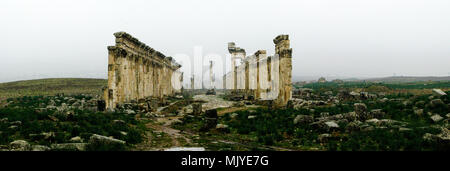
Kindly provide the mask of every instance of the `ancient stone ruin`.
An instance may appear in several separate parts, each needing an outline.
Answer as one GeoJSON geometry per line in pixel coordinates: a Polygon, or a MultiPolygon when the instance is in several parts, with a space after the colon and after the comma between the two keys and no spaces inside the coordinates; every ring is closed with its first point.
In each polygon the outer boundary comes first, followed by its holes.
{"type": "Polygon", "coordinates": [[[135,100],[136,101],[144,100],[150,98],[162,98],[165,96],[173,95],[181,90],[182,80],[183,76],[179,69],[180,69],[181,65],[177,64],[172,57],[168,57],[141,42],[127,33],[123,32],[114,33],[116,45],[114,46],[108,46],[108,50],[109,54],[108,59],[108,85],[104,92],[104,97],[107,109],[114,109],[119,104],[135,100]]]}
{"type": "Polygon", "coordinates": [[[290,43],[288,35],[278,35],[273,41],[275,44],[275,54],[268,57],[265,50],[259,50],[252,55],[247,56],[244,48],[236,47],[234,42],[228,43],[228,49],[231,56],[231,72],[224,75],[223,82],[224,89],[232,90],[235,93],[242,93],[246,96],[251,96],[258,100],[273,100],[277,106],[285,106],[291,97],[292,83],[291,85],[292,69],[292,50],[290,47],[290,43]]]}

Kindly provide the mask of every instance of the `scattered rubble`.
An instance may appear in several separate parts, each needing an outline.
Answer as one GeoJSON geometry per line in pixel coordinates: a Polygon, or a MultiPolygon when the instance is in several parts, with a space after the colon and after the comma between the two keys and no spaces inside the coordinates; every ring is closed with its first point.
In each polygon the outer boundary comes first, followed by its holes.
{"type": "Polygon", "coordinates": [[[429,118],[434,122],[436,123],[444,119],[444,118],[437,114],[434,115],[429,118]]]}
{"type": "Polygon", "coordinates": [[[305,115],[297,115],[294,120],[293,123],[296,124],[308,124],[314,122],[314,118],[313,116],[305,115]]]}
{"type": "Polygon", "coordinates": [[[10,150],[13,151],[27,151],[31,150],[31,146],[27,141],[23,140],[16,140],[10,143],[10,150]]]}
{"type": "Polygon", "coordinates": [[[434,95],[438,96],[442,96],[447,95],[445,92],[440,89],[433,89],[432,91],[434,95]]]}
{"type": "Polygon", "coordinates": [[[61,144],[53,144],[50,146],[52,151],[85,151],[88,144],[89,143],[63,143],[61,144]]]}
{"type": "Polygon", "coordinates": [[[127,142],[120,140],[109,137],[104,136],[96,134],[94,134],[90,137],[89,142],[89,143],[94,144],[124,144],[127,142]]]}
{"type": "Polygon", "coordinates": [[[207,131],[211,129],[216,127],[217,123],[218,115],[217,116],[217,111],[216,109],[212,109],[210,110],[206,110],[204,117],[205,121],[205,122],[202,128],[200,129],[203,131],[207,131]]]}

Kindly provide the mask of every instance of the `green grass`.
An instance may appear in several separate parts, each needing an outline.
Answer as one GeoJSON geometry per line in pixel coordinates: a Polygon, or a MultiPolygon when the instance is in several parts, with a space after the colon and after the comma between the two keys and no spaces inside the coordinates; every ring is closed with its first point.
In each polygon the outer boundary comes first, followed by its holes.
{"type": "Polygon", "coordinates": [[[385,87],[389,89],[422,89],[443,88],[450,88],[450,81],[432,81],[428,82],[421,82],[399,83],[386,83],[364,82],[351,82],[337,83],[333,82],[319,83],[312,83],[306,84],[303,86],[304,88],[321,89],[345,88],[368,88],[372,86],[380,86],[385,87]]]}
{"type": "Polygon", "coordinates": [[[77,78],[50,78],[48,79],[43,79],[20,81],[4,83],[0,83],[0,99],[11,98],[25,96],[39,96],[41,95],[46,96],[50,96],[58,94],[63,93],[67,95],[78,94],[83,94],[102,95],[102,87],[107,85],[107,79],[99,79],[77,78]]]}

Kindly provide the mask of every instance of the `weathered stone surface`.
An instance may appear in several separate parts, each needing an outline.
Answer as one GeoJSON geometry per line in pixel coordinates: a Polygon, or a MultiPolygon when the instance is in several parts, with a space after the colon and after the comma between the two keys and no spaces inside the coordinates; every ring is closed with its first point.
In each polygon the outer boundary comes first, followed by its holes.
{"type": "Polygon", "coordinates": [[[339,128],[339,126],[336,122],[332,121],[327,121],[329,122],[325,122],[325,125],[327,129],[339,128]]]}
{"type": "Polygon", "coordinates": [[[31,146],[27,141],[23,140],[16,140],[10,143],[10,150],[13,151],[27,151],[31,150],[31,146]]]}
{"type": "Polygon", "coordinates": [[[414,113],[417,115],[422,116],[424,112],[424,110],[422,109],[418,109],[414,110],[414,113]]]}
{"type": "Polygon", "coordinates": [[[434,95],[441,96],[447,95],[445,92],[440,89],[433,89],[432,91],[434,95]]]}
{"type": "Polygon", "coordinates": [[[69,140],[72,142],[82,142],[82,141],[81,137],[77,136],[75,137],[73,137],[69,140]]]}
{"type": "MultiPolygon", "coordinates": [[[[448,143],[450,143],[450,130],[449,132],[448,128],[443,128],[445,127],[441,128],[441,133],[440,133],[437,135],[440,140],[445,142],[448,143]]],[[[450,144],[446,144],[448,145],[450,144]]]]}
{"type": "Polygon", "coordinates": [[[400,132],[411,131],[413,130],[410,128],[408,128],[400,127],[399,130],[400,132]]]}
{"type": "Polygon", "coordinates": [[[379,100],[380,102],[384,103],[390,100],[387,98],[383,98],[379,100]]]}
{"type": "Polygon", "coordinates": [[[434,122],[438,122],[444,119],[444,118],[437,114],[434,115],[429,118],[434,122]]]}
{"type": "Polygon", "coordinates": [[[49,119],[55,122],[58,122],[60,120],[54,116],[50,115],[48,115],[49,119]]]}
{"type": "Polygon", "coordinates": [[[331,131],[336,130],[340,127],[339,126],[336,122],[337,121],[325,121],[321,120],[323,121],[319,121],[311,123],[310,125],[318,129],[326,131],[331,131]]]}
{"type": "Polygon", "coordinates": [[[204,123],[201,129],[201,131],[207,131],[211,129],[216,127],[217,123],[217,117],[218,119],[217,111],[216,109],[212,109],[210,110],[206,110],[205,115],[204,114],[205,118],[204,123]]]}
{"type": "Polygon", "coordinates": [[[206,95],[216,95],[216,93],[215,89],[209,89],[208,91],[207,89],[206,95]]]}
{"type": "Polygon", "coordinates": [[[242,101],[237,101],[239,102],[234,102],[233,105],[233,107],[244,107],[245,105],[246,104],[242,101]]]}
{"type": "Polygon", "coordinates": [[[355,103],[354,106],[356,114],[360,115],[366,112],[367,112],[367,106],[363,103],[355,103]]]}
{"type": "Polygon", "coordinates": [[[394,125],[401,126],[405,126],[408,124],[405,122],[400,121],[389,119],[383,119],[379,120],[379,125],[382,126],[393,127],[394,125]]]}
{"type": "Polygon", "coordinates": [[[368,126],[366,127],[362,127],[361,131],[367,131],[365,132],[369,131],[372,131],[376,129],[372,126],[368,126]]]}
{"type": "Polygon", "coordinates": [[[361,130],[361,126],[359,125],[363,124],[359,121],[353,121],[349,123],[348,123],[345,129],[348,131],[352,132],[353,131],[359,131],[361,130]]]}
{"type": "Polygon", "coordinates": [[[380,123],[380,121],[378,119],[374,118],[375,119],[371,119],[364,121],[367,123],[375,125],[379,125],[380,123]]]}
{"type": "Polygon", "coordinates": [[[35,112],[38,113],[42,113],[47,111],[47,108],[35,108],[35,112]]]}
{"type": "Polygon", "coordinates": [[[216,130],[223,132],[224,132],[228,133],[229,131],[229,127],[228,129],[229,126],[225,124],[217,124],[216,126],[216,130]]]}
{"type": "Polygon", "coordinates": [[[313,116],[305,115],[297,115],[294,120],[293,123],[296,124],[308,124],[314,122],[314,118],[313,116]]]}
{"type": "Polygon", "coordinates": [[[331,134],[324,133],[326,134],[322,134],[318,135],[318,141],[322,143],[323,143],[327,142],[330,137],[332,137],[331,134]]]}
{"type": "Polygon", "coordinates": [[[18,128],[18,126],[14,125],[11,126],[7,128],[13,130],[14,130],[18,128]]]}
{"type": "Polygon", "coordinates": [[[32,151],[49,151],[52,149],[50,147],[42,145],[32,145],[31,150],[32,151]]]}
{"type": "Polygon", "coordinates": [[[425,133],[423,137],[424,140],[427,141],[432,142],[430,141],[435,141],[437,138],[437,136],[430,133],[425,133]]]}
{"type": "Polygon", "coordinates": [[[15,122],[10,122],[10,126],[11,125],[19,126],[22,125],[22,122],[20,121],[13,121],[15,122]]]}
{"type": "Polygon", "coordinates": [[[370,111],[370,115],[375,118],[380,118],[384,117],[385,113],[381,110],[383,109],[374,109],[370,111]]]}
{"type": "Polygon", "coordinates": [[[432,107],[435,107],[439,105],[444,105],[444,102],[440,99],[433,99],[435,100],[431,100],[430,103],[432,107]]]}
{"type": "Polygon", "coordinates": [[[121,125],[125,126],[126,124],[127,123],[123,120],[113,120],[113,123],[117,125],[121,125]]]}
{"type": "Polygon", "coordinates": [[[202,113],[202,104],[200,103],[194,103],[193,102],[192,107],[193,111],[192,109],[194,115],[198,115],[202,113]]]}
{"type": "Polygon", "coordinates": [[[358,114],[357,116],[356,112],[348,112],[350,113],[343,114],[343,117],[349,121],[354,121],[358,119],[358,114]]]}
{"type": "Polygon", "coordinates": [[[329,116],[329,112],[323,112],[319,114],[321,115],[319,116],[324,117],[328,117],[329,116]]]}
{"type": "Polygon", "coordinates": [[[228,125],[224,124],[217,124],[216,127],[216,129],[223,129],[228,128],[228,125]]]}
{"type": "Polygon", "coordinates": [[[446,128],[441,128],[441,132],[439,134],[435,135],[429,133],[425,133],[423,137],[424,140],[430,142],[437,142],[438,144],[439,145],[444,147],[445,148],[449,148],[450,146],[450,131],[446,128]]]}
{"type": "Polygon", "coordinates": [[[137,114],[136,113],[134,110],[128,109],[124,111],[126,112],[124,113],[131,115],[137,114]]]}
{"type": "Polygon", "coordinates": [[[349,123],[350,122],[346,119],[339,119],[341,120],[337,120],[337,123],[340,125],[344,125],[349,123]]]}
{"type": "Polygon", "coordinates": [[[94,134],[90,137],[89,142],[89,143],[96,144],[125,144],[126,142],[122,140],[120,140],[113,138],[104,136],[102,135],[94,134]]]}
{"type": "Polygon", "coordinates": [[[52,151],[85,151],[88,144],[86,143],[63,143],[61,144],[53,144],[50,146],[52,151]]]}
{"type": "Polygon", "coordinates": [[[2,118],[1,120],[0,118],[0,123],[5,124],[3,123],[8,123],[9,121],[9,119],[7,118],[2,118]]]}

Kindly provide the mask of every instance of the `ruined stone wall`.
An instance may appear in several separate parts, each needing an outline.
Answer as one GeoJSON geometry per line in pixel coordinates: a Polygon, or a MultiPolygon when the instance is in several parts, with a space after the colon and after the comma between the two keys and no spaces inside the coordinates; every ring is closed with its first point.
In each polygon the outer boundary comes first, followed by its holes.
{"type": "Polygon", "coordinates": [[[129,102],[133,100],[137,101],[143,99],[150,97],[161,97],[171,95],[181,90],[182,78],[182,73],[178,70],[181,66],[174,61],[171,57],[167,57],[163,54],[151,48],[125,32],[114,33],[116,45],[114,46],[108,46],[108,85],[104,92],[104,96],[107,108],[112,109],[116,107],[119,103],[129,102]]]}
{"type": "Polygon", "coordinates": [[[233,60],[240,55],[245,54],[245,50],[235,46],[235,43],[229,43],[228,47],[232,58],[232,72],[226,74],[223,81],[226,82],[226,89],[237,90],[245,90],[240,92],[244,92],[251,93],[256,99],[263,100],[274,100],[276,104],[282,106],[287,104],[287,102],[291,97],[292,83],[291,85],[292,69],[292,58],[291,56],[292,50],[290,46],[288,35],[281,35],[274,38],[275,48],[275,54],[268,57],[265,50],[259,50],[252,55],[245,57],[240,65],[237,65],[233,60]],[[233,86],[229,86],[231,82],[236,84],[233,86]],[[239,49],[241,53],[237,53],[236,49],[239,49]],[[229,76],[234,74],[234,76],[229,76]]]}

